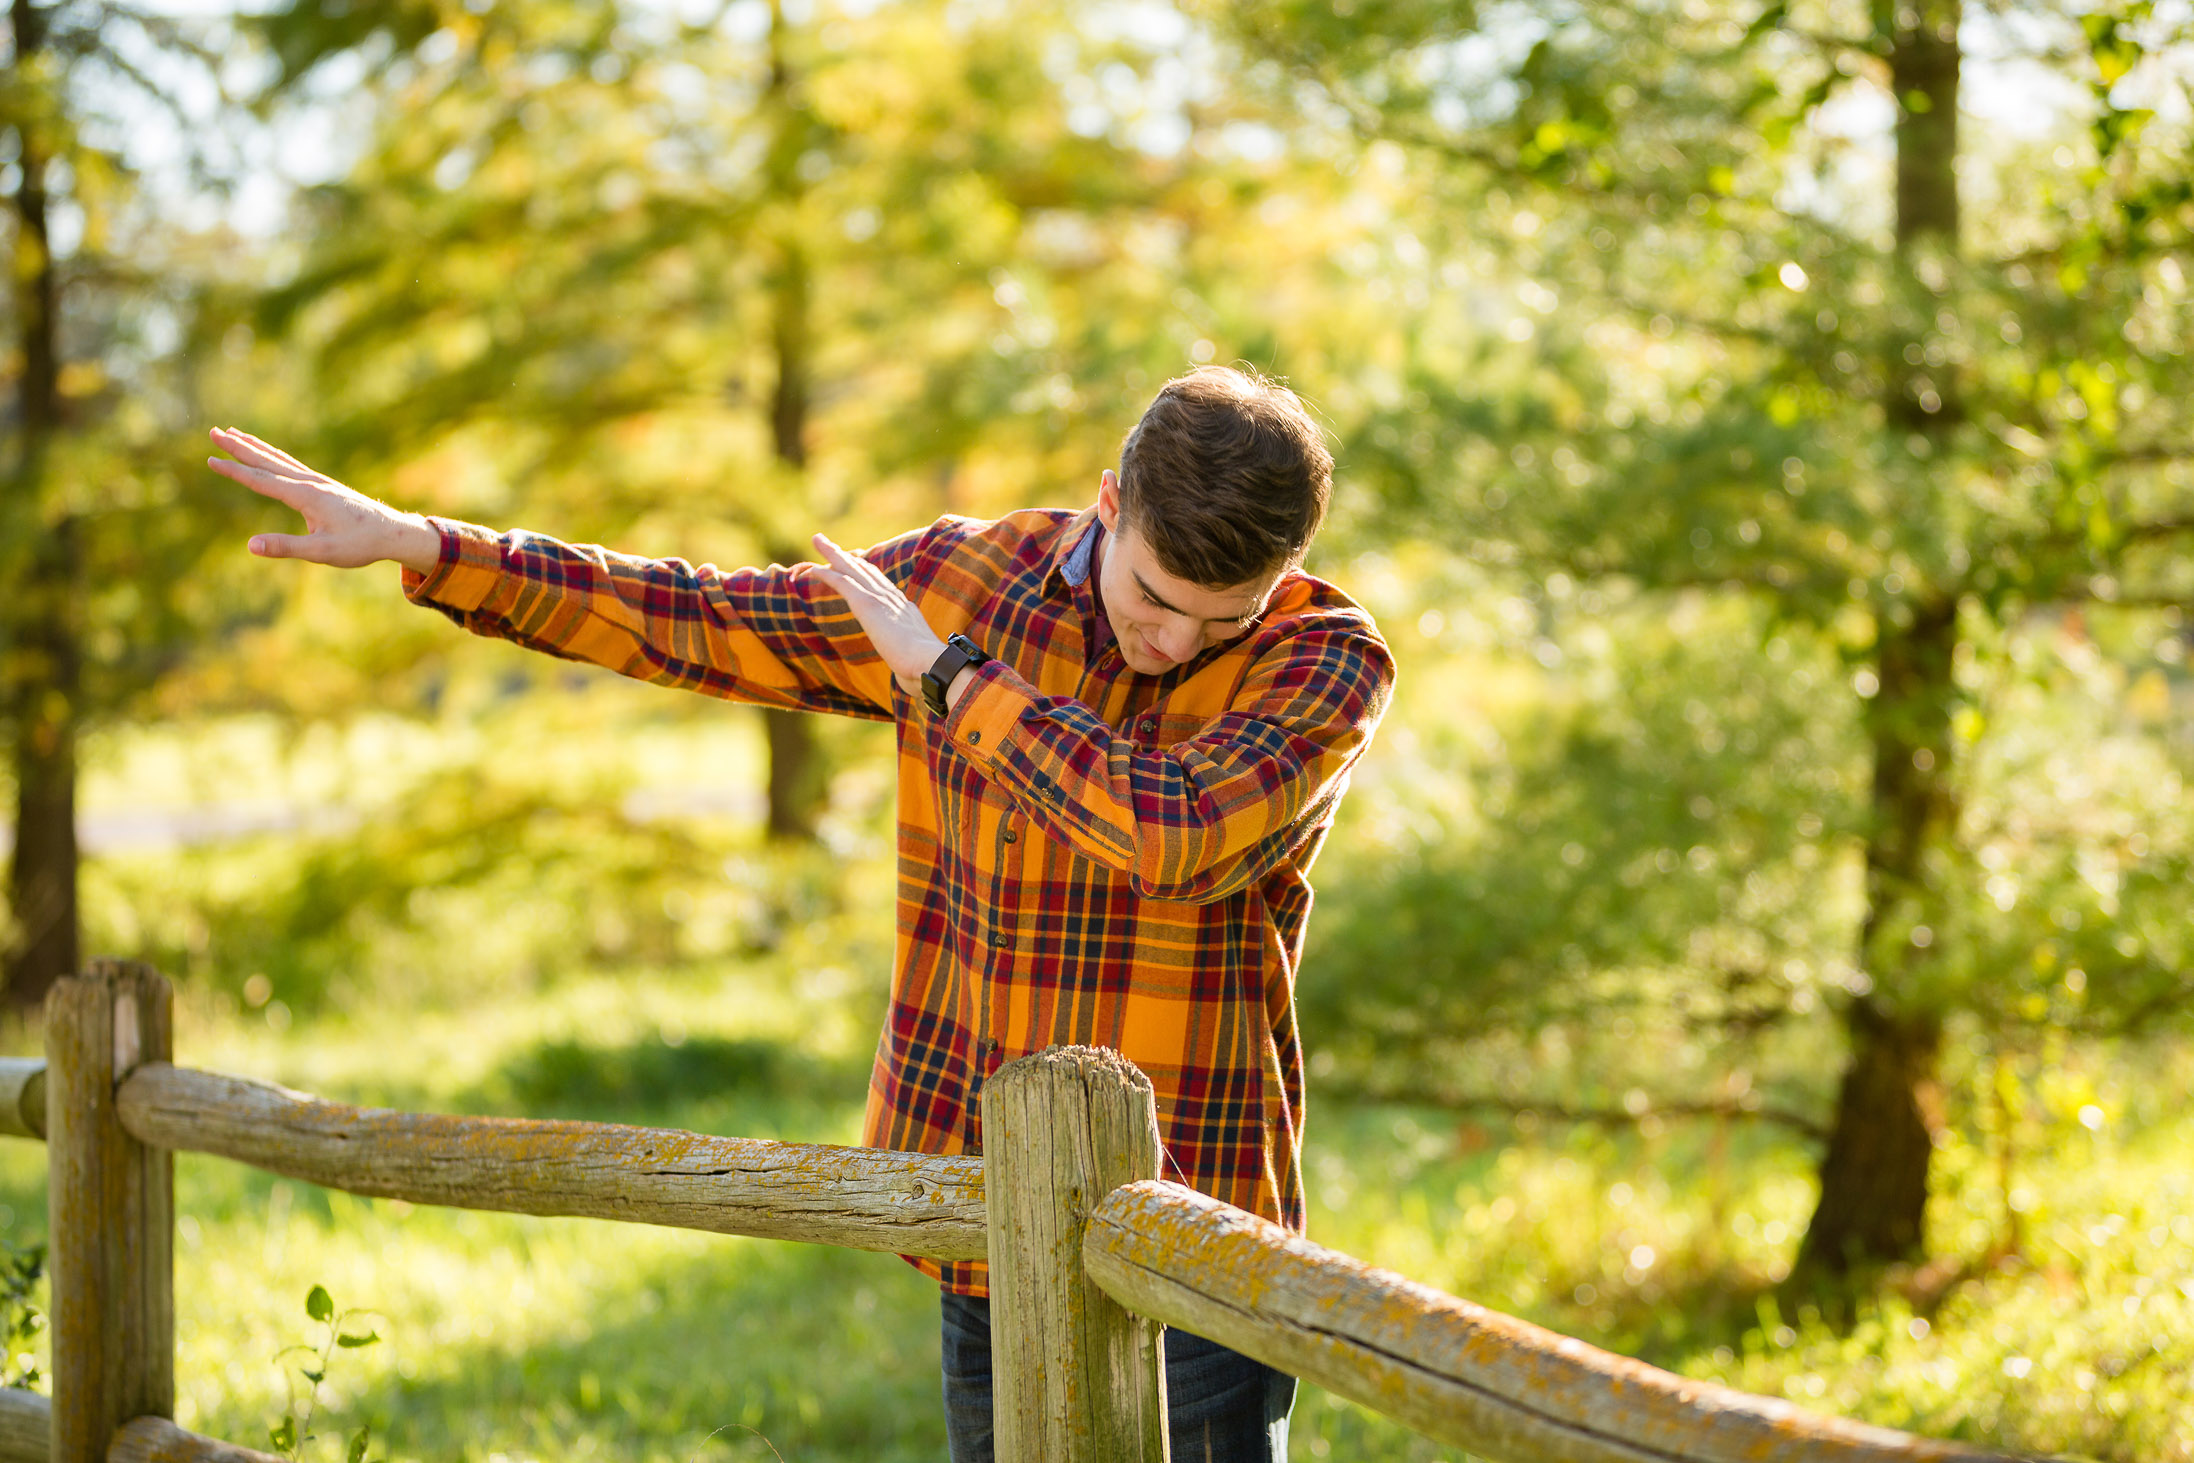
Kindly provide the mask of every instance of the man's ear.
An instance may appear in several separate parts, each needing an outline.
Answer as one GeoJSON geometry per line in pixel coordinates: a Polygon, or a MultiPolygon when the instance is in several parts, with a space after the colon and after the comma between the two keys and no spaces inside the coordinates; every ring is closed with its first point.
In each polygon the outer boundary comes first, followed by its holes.
{"type": "Polygon", "coordinates": [[[1107,533],[1116,533],[1120,514],[1120,501],[1118,480],[1113,470],[1107,469],[1101,473],[1096,507],[1099,519],[1107,533]]]}

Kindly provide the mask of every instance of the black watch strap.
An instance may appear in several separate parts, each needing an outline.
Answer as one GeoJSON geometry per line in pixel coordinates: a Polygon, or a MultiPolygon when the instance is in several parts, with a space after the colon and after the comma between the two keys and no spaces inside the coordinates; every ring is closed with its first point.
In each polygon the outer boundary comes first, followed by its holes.
{"type": "Polygon", "coordinates": [[[992,659],[964,635],[956,633],[947,638],[944,650],[921,679],[923,699],[933,715],[943,717],[948,711],[946,696],[953,679],[965,668],[982,665],[992,659]]]}

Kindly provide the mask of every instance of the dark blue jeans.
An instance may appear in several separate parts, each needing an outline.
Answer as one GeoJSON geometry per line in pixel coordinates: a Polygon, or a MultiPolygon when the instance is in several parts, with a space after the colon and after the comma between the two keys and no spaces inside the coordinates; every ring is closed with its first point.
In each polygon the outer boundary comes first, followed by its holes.
{"type": "MultiPolygon", "coordinates": [[[[1173,1463],[1286,1463],[1289,1414],[1295,1397],[1296,1379],[1210,1341],[1176,1330],[1168,1330],[1164,1340],[1170,1449],[1173,1463]]],[[[943,1388],[952,1463],[993,1463],[991,1336],[989,1301],[945,1292],[942,1296],[943,1388]]]]}

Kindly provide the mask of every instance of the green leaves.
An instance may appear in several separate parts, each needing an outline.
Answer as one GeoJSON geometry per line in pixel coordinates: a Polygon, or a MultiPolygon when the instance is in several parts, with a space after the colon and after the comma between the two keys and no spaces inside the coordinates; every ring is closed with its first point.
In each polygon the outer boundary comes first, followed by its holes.
{"type": "Polygon", "coordinates": [[[32,1244],[19,1248],[0,1238],[0,1386],[35,1390],[42,1379],[34,1348],[47,1323],[33,1296],[43,1275],[46,1251],[43,1244],[32,1244]]]}
{"type": "MultiPolygon", "coordinates": [[[[315,1439],[310,1425],[319,1403],[320,1388],[326,1381],[331,1359],[337,1350],[352,1350],[375,1344],[380,1338],[376,1331],[351,1329],[350,1324],[358,1311],[339,1311],[326,1286],[316,1283],[310,1288],[304,1304],[308,1317],[326,1328],[325,1340],[316,1348],[303,1345],[286,1348],[276,1359],[299,1351],[311,1358],[297,1367],[296,1377],[304,1383],[301,1398],[293,1382],[290,1412],[269,1430],[275,1449],[294,1462],[305,1444],[315,1439]]],[[[369,1443],[370,1429],[362,1427],[349,1444],[348,1463],[362,1463],[369,1443]]]]}
{"type": "Polygon", "coordinates": [[[1789,0],[1772,0],[1747,27],[1743,38],[1745,43],[1749,44],[1764,34],[1781,26],[1787,21],[1790,9],[1789,0]]]}
{"type": "Polygon", "coordinates": [[[2095,64],[2097,78],[2104,87],[2113,86],[2133,69],[2143,57],[2144,49],[2129,28],[2153,17],[2153,0],[2134,0],[2120,11],[2101,9],[2080,16],[2080,25],[2095,64]]]}
{"type": "Polygon", "coordinates": [[[2153,0],[2131,0],[2119,8],[2101,8],[2078,17],[2094,68],[2090,87],[2097,109],[2090,128],[2100,161],[2105,165],[2143,130],[2154,115],[2153,109],[2120,107],[2113,96],[2118,86],[2149,54],[2137,32],[2154,20],[2153,0]]]}

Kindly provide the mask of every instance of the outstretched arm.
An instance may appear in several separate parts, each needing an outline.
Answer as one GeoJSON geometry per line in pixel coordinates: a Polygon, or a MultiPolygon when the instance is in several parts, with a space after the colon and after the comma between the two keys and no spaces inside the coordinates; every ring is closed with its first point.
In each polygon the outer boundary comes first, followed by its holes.
{"type": "MultiPolygon", "coordinates": [[[[235,457],[209,459],[214,470],[302,513],[307,533],[254,535],[251,552],[350,568],[391,560],[405,567],[405,593],[471,631],[651,682],[771,706],[887,720],[894,712],[893,674],[915,637],[937,640],[906,600],[943,523],[852,555],[817,537],[831,563],[732,570],[624,555],[519,531],[506,533],[402,512],[358,493],[247,433],[222,428],[212,438],[235,457]],[[895,652],[888,666],[840,591],[872,604],[896,600],[893,623],[877,622],[895,652]]],[[[928,658],[901,684],[912,686],[928,658]]]]}
{"type": "Polygon", "coordinates": [[[298,511],[306,521],[306,534],[258,534],[249,541],[250,552],[265,558],[293,558],[349,569],[390,560],[422,574],[434,569],[440,552],[440,534],[420,515],[402,512],[359,493],[259,439],[234,429],[218,428],[209,433],[215,445],[232,454],[233,458],[209,457],[213,470],[298,511]]]}

